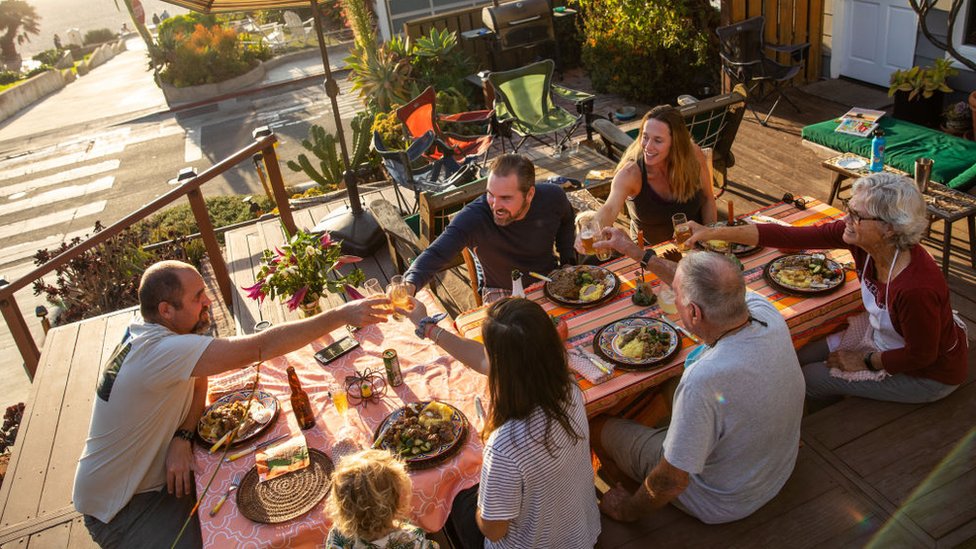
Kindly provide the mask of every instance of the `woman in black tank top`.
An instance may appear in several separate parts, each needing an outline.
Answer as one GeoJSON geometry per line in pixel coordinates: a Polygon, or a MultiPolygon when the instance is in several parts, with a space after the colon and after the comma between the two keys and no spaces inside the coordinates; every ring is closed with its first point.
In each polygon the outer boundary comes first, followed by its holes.
{"type": "Polygon", "coordinates": [[[643,117],[639,136],[624,153],[617,166],[609,197],[596,215],[604,226],[610,226],[626,203],[631,220],[632,237],[641,229],[648,244],[655,244],[672,238],[673,231],[671,216],[676,213],[685,213],[689,219],[705,224],[717,221],[717,209],[704,154],[693,142],[682,117],[676,109],[666,104],[652,109],[643,117]]]}

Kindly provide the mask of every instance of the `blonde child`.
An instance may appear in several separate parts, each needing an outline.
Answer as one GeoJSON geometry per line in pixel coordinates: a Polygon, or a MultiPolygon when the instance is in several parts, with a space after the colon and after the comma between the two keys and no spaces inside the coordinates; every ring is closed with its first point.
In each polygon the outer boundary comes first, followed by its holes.
{"type": "Polygon", "coordinates": [[[334,523],[326,542],[328,548],[345,549],[437,549],[439,545],[427,539],[423,530],[404,521],[409,511],[412,486],[403,464],[386,451],[378,450],[365,450],[343,458],[338,464],[332,478],[332,483],[326,509],[334,523]]]}

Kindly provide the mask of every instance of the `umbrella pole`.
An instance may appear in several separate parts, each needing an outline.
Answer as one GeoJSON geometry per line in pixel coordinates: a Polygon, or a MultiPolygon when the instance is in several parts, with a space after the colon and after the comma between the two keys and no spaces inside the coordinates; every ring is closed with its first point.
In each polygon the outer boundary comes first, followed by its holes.
{"type": "Polygon", "coordinates": [[[337,100],[339,88],[333,76],[324,37],[322,19],[316,0],[310,0],[317,36],[326,77],[325,90],[330,100],[336,127],[336,136],[339,143],[344,170],[343,177],[349,201],[349,209],[338,209],[325,216],[315,227],[315,231],[329,231],[335,239],[341,240],[343,249],[348,253],[361,256],[371,255],[382,245],[383,233],[376,221],[369,212],[363,210],[358,189],[358,181],[350,162],[337,100]]]}

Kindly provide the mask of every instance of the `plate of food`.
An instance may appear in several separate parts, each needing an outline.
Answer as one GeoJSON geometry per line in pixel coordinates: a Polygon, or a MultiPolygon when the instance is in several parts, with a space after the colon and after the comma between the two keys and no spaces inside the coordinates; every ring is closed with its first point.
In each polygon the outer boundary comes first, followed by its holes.
{"type": "Polygon", "coordinates": [[[827,258],[822,254],[814,254],[798,253],[782,256],[771,261],[764,267],[764,277],[775,288],[785,292],[804,296],[829,293],[843,285],[845,278],[843,267],[837,262],[827,258]]]}
{"type": "Polygon", "coordinates": [[[197,429],[198,436],[205,442],[212,445],[223,438],[229,431],[241,427],[232,444],[242,443],[256,437],[273,424],[280,408],[277,399],[269,393],[257,390],[248,410],[248,401],[251,394],[251,390],[238,390],[225,395],[217,400],[208,407],[198,422],[197,429]],[[243,417],[244,423],[240,425],[243,417]]]}
{"type": "Polygon", "coordinates": [[[627,370],[644,370],[667,360],[679,349],[681,338],[674,327],[665,321],[653,318],[629,317],[611,323],[600,329],[594,337],[593,343],[595,352],[603,358],[611,361],[621,368],[627,370]]]}
{"type": "MultiPolygon", "coordinates": [[[[705,250],[722,253],[725,253],[730,243],[726,241],[718,240],[708,240],[706,241],[699,241],[698,245],[705,250]]],[[[732,248],[731,251],[735,256],[745,256],[754,253],[762,248],[759,244],[753,245],[748,245],[736,243],[731,243],[732,248]]],[[[708,225],[710,227],[722,227],[729,225],[725,222],[716,222],[708,225]]],[[[733,226],[740,226],[748,224],[748,222],[740,219],[735,221],[733,226]]]]}
{"type": "Polygon", "coordinates": [[[418,469],[432,466],[450,457],[462,446],[467,434],[468,421],[462,412],[449,404],[436,401],[422,401],[408,404],[394,411],[379,425],[374,439],[373,448],[387,450],[404,460],[408,468],[418,469]]]}
{"type": "Polygon", "coordinates": [[[620,281],[612,271],[599,266],[580,265],[564,267],[550,273],[551,282],[546,282],[543,293],[551,300],[564,306],[582,308],[596,305],[611,298],[619,291],[620,281]]]}

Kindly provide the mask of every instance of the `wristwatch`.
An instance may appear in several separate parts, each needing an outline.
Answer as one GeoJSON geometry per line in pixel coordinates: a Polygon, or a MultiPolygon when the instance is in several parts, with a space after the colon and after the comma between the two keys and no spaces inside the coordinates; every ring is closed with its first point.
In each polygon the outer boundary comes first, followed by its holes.
{"type": "Polygon", "coordinates": [[[652,258],[657,256],[656,252],[652,248],[648,248],[645,252],[641,260],[640,261],[640,265],[642,268],[646,268],[648,263],[652,258]]]}
{"type": "Polygon", "coordinates": [[[174,434],[174,438],[179,438],[188,441],[192,442],[195,436],[193,432],[185,429],[178,429],[174,434]]]}
{"type": "Polygon", "coordinates": [[[864,363],[868,370],[873,372],[877,372],[879,370],[872,364],[872,359],[874,352],[868,352],[864,357],[864,363]]]}

